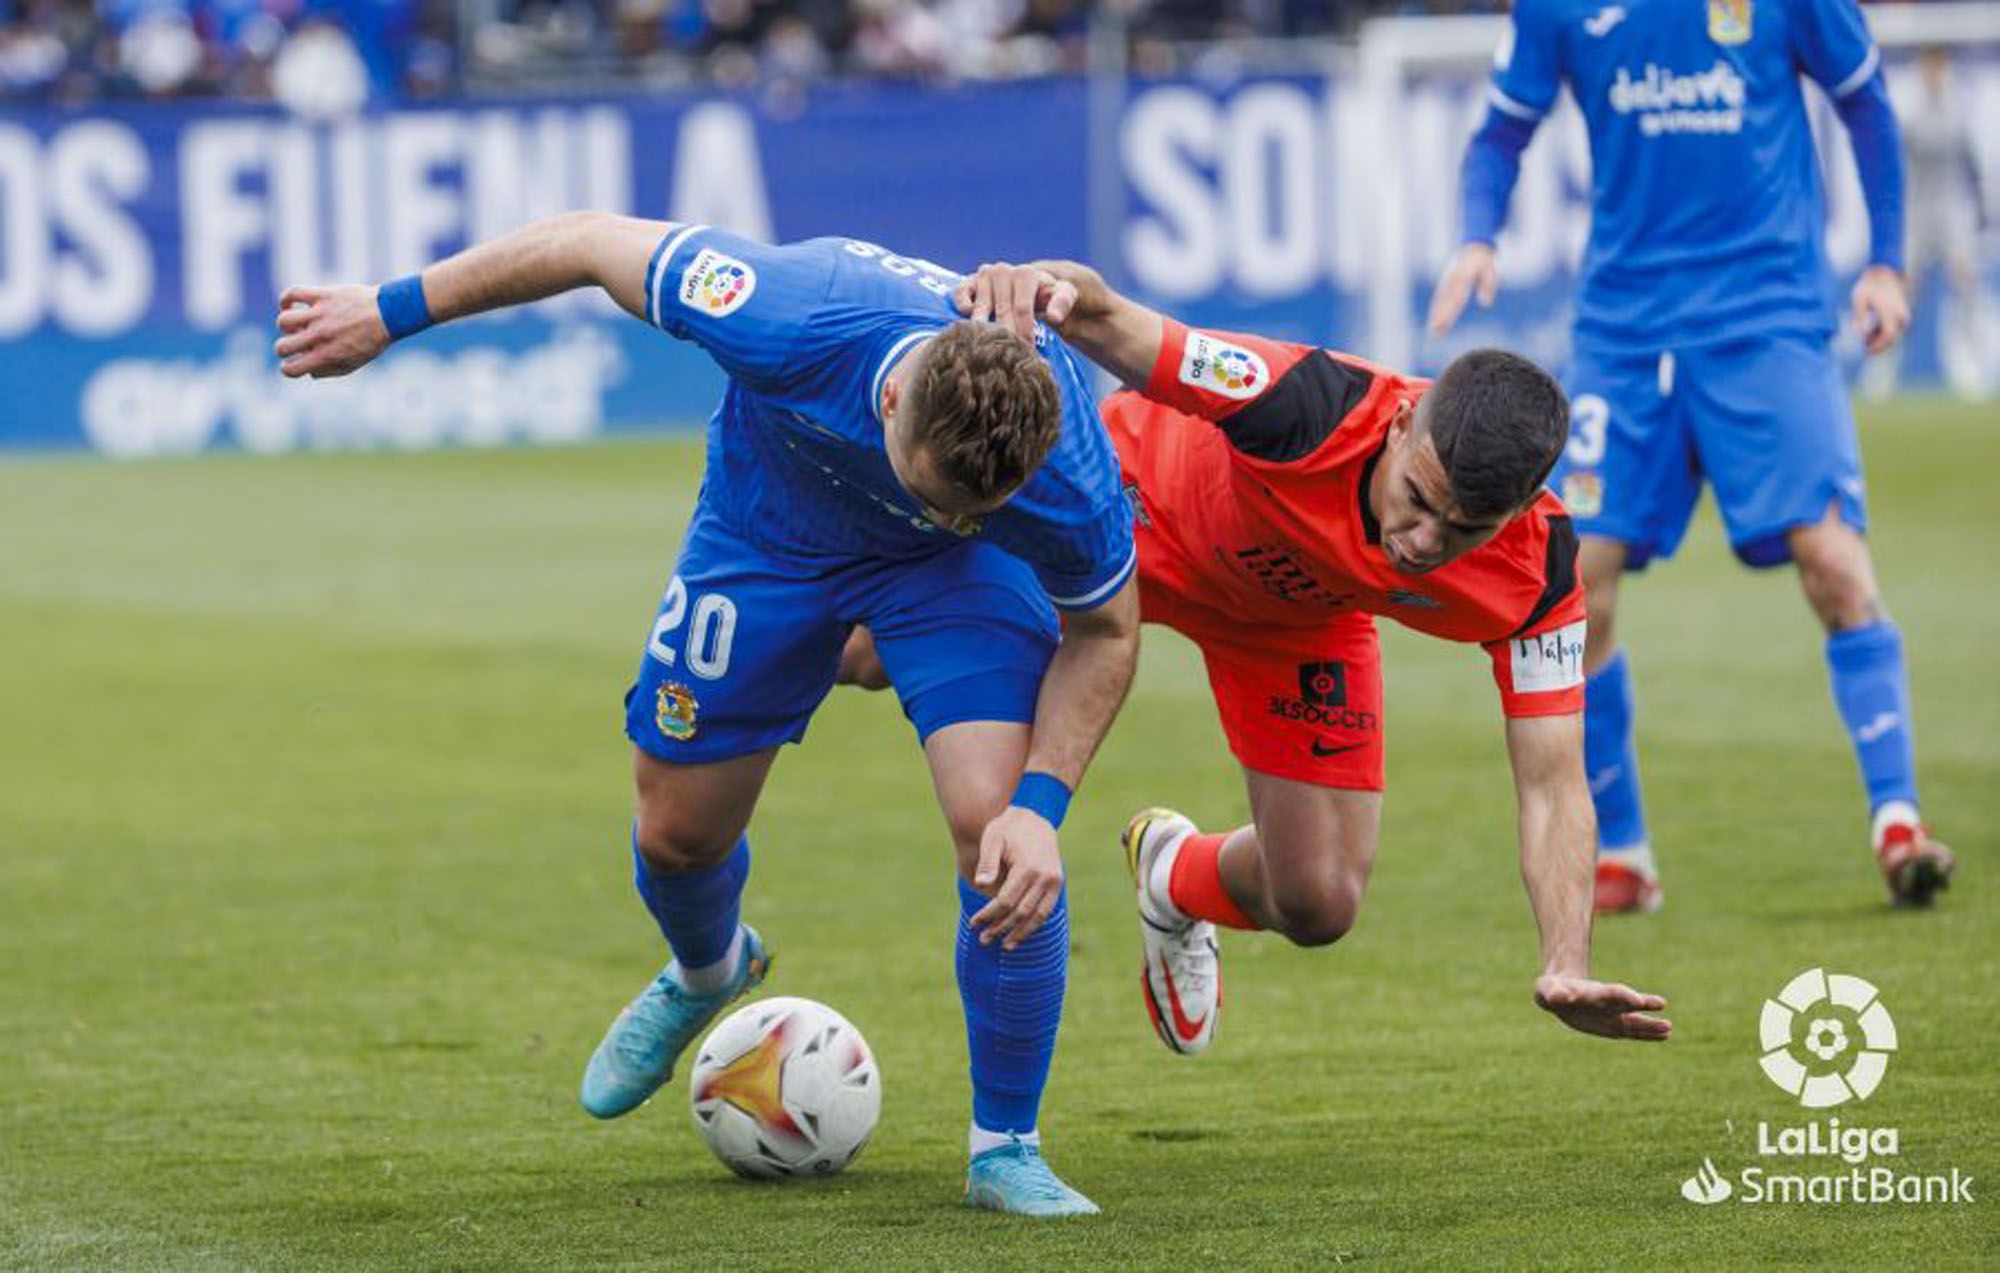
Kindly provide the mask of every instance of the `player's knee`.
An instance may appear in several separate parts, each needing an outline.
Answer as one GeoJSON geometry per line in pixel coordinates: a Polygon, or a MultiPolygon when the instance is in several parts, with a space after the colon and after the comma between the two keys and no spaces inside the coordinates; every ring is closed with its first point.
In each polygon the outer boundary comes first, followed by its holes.
{"type": "Polygon", "coordinates": [[[721,861],[734,848],[735,837],[724,838],[694,824],[671,806],[643,802],[635,819],[634,844],[640,855],[655,872],[673,874],[706,869],[721,861]]]}
{"type": "Polygon", "coordinates": [[[1806,600],[1827,630],[1834,632],[1865,626],[1882,617],[1882,608],[1872,568],[1863,540],[1844,526],[1835,531],[1794,536],[1792,546],[1806,600]]]}
{"type": "Polygon", "coordinates": [[[1361,890],[1345,881],[1333,881],[1320,888],[1292,893],[1273,900],[1279,932],[1295,945],[1306,947],[1326,946],[1337,942],[1351,930],[1358,917],[1361,899],[1361,890]]]}
{"type": "Polygon", "coordinates": [[[1007,806],[1010,790],[999,784],[986,789],[959,792],[944,810],[946,821],[962,863],[975,861],[986,827],[1007,806]]]}

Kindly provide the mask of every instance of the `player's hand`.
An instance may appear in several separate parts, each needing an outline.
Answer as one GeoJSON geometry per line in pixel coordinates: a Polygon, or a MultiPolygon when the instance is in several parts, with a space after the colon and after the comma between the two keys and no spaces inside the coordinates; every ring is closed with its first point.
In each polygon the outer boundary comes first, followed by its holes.
{"type": "Polygon", "coordinates": [[[376,286],[346,285],[329,287],[291,287],[282,295],[276,324],[281,334],[274,347],[284,376],[322,378],[346,375],[370,362],[390,345],[390,337],[378,311],[376,286]]]}
{"type": "Polygon", "coordinates": [[[1497,294],[1499,279],[1496,255],[1491,245],[1475,242],[1463,245],[1448,264],[1433,293],[1428,316],[1428,331],[1435,336],[1441,336],[1453,327],[1463,312],[1469,298],[1476,298],[1482,308],[1490,308],[1497,294]]]}
{"type": "Polygon", "coordinates": [[[992,899],[970,919],[983,945],[999,940],[1005,950],[1012,950],[1036,931],[1053,911],[1063,887],[1064,875],[1055,828],[1042,815],[1011,805],[984,828],[973,885],[992,899]]]}
{"type": "Polygon", "coordinates": [[[1852,318],[1865,339],[1867,352],[1872,355],[1886,351],[1898,342],[1910,323],[1910,305],[1907,289],[1900,273],[1886,266],[1874,265],[1865,270],[1851,293],[1852,318]]]}
{"type": "Polygon", "coordinates": [[[1637,991],[1627,985],[1546,973],[1535,982],[1536,1005],[1553,1014],[1575,1031],[1607,1037],[1662,1042],[1671,1034],[1671,1023],[1666,1019],[1648,1014],[1662,1010],[1668,1005],[1662,997],[1637,991]]]}
{"type": "Polygon", "coordinates": [[[1059,331],[1077,302],[1078,288],[1038,265],[1014,265],[1002,262],[983,265],[957,287],[954,299],[960,312],[975,321],[991,321],[1009,328],[1031,342],[1034,338],[1034,326],[1038,317],[1059,331]]]}

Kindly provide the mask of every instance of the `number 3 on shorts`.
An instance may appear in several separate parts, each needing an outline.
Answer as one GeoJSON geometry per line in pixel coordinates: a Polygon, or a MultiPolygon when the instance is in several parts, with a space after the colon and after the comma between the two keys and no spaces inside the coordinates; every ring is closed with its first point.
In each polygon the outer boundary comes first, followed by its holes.
{"type": "Polygon", "coordinates": [[[1572,432],[1566,447],[1567,457],[1574,466],[1592,469],[1602,463],[1607,449],[1607,432],[1610,419],[1610,407],[1606,399],[1596,394],[1585,393],[1577,397],[1572,404],[1572,432]]]}
{"type": "MultiPolygon", "coordinates": [[[[727,672],[737,617],[735,603],[720,593],[707,593],[694,600],[685,649],[688,672],[707,680],[721,679],[727,672]]],[[[689,595],[683,579],[676,575],[670,583],[648,642],[648,654],[670,668],[676,665],[677,655],[668,640],[689,616],[689,595]]]]}

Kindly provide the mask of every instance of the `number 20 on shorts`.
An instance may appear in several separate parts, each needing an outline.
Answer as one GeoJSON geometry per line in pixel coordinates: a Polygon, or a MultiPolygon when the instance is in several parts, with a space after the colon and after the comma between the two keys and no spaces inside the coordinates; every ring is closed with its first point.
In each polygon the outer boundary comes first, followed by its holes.
{"type": "Polygon", "coordinates": [[[677,666],[680,655],[674,647],[675,637],[686,620],[685,655],[687,672],[704,679],[716,680],[727,673],[737,618],[735,603],[720,593],[704,593],[693,601],[690,615],[689,592],[682,578],[675,576],[671,581],[648,642],[648,654],[670,668],[677,666]]]}

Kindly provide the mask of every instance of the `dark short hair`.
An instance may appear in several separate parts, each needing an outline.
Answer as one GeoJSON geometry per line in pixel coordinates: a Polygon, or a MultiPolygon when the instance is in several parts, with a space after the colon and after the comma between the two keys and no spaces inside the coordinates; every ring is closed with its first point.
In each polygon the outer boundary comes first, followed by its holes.
{"type": "Polygon", "coordinates": [[[912,443],[928,457],[938,477],[976,502],[987,503],[1003,498],[1024,483],[1045,460],[1061,432],[1061,400],[1051,371],[1030,342],[1000,325],[960,321],[944,329],[927,343],[907,395],[912,443]]]}
{"type": "Polygon", "coordinates": [[[1505,515],[1527,504],[1544,484],[1566,442],[1569,426],[1568,401],[1555,380],[1530,360],[1500,349],[1476,349],[1454,358],[1424,396],[1426,426],[1460,509],[1470,518],[1484,519],[1505,515]]]}

